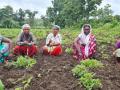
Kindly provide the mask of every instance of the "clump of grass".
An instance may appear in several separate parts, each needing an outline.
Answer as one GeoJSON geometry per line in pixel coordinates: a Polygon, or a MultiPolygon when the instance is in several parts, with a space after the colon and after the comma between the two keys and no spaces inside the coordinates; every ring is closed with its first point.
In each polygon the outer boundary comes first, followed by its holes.
{"type": "Polygon", "coordinates": [[[79,83],[83,85],[86,89],[87,90],[91,90],[97,88],[101,88],[102,86],[101,80],[99,79],[94,79],[95,75],[95,73],[89,71],[89,69],[93,68],[91,69],[95,68],[94,69],[103,67],[103,64],[101,62],[94,59],[89,60],[91,59],[89,59],[87,60],[81,61],[79,65],[75,66],[72,70],[73,75],[77,77],[79,79],[79,83]]]}
{"type": "Polygon", "coordinates": [[[99,68],[103,67],[103,65],[100,61],[93,59],[86,59],[88,60],[81,61],[81,65],[83,65],[87,67],[88,68],[99,68]]]}
{"type": "Polygon", "coordinates": [[[73,75],[77,77],[81,77],[83,75],[88,72],[88,71],[84,65],[77,65],[76,67],[72,69],[72,71],[73,75]]]}
{"type": "Polygon", "coordinates": [[[32,58],[20,56],[21,57],[18,57],[16,62],[14,62],[14,66],[17,68],[29,68],[33,67],[34,64],[36,64],[36,60],[32,59],[32,58]]]}

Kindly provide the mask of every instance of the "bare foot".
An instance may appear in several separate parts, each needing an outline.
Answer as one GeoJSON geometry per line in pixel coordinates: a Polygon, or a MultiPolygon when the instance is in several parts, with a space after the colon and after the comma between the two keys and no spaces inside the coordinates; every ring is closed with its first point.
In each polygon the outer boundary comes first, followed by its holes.
{"type": "Polygon", "coordinates": [[[78,57],[75,55],[73,55],[73,58],[77,60],[78,60],[78,57]]]}

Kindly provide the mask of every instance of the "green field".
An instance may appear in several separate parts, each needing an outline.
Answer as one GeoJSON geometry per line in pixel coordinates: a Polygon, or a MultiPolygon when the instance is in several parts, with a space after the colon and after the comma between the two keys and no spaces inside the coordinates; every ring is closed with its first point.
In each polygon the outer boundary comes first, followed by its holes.
{"type": "MultiPolygon", "coordinates": [[[[120,26],[119,24],[114,27],[113,26],[112,24],[106,24],[102,27],[93,29],[93,34],[95,34],[97,39],[98,43],[109,43],[113,44],[117,35],[118,36],[120,35],[120,31],[119,30],[120,26]]],[[[63,29],[59,32],[62,34],[63,40],[63,44],[72,44],[73,41],[78,34],[79,36],[80,30],[79,28],[66,28],[68,29],[63,29]]],[[[6,37],[13,39],[15,42],[15,38],[16,39],[18,35],[21,31],[20,29],[7,29],[1,28],[0,30],[0,34],[6,37]]],[[[31,30],[38,40],[41,39],[46,38],[46,37],[50,31],[50,29],[33,29],[31,30]]]]}
{"type": "MultiPolygon", "coordinates": [[[[0,71],[2,76],[1,79],[3,82],[5,86],[6,90],[16,90],[14,89],[20,86],[21,87],[23,87],[27,84],[21,84],[21,81],[17,82],[18,84],[13,84],[13,82],[15,83],[15,80],[21,80],[21,78],[27,79],[29,80],[28,83],[29,84],[25,90],[33,90],[34,88],[38,88],[35,90],[42,90],[44,85],[47,85],[43,90],[53,90],[53,87],[55,90],[55,87],[49,86],[51,85],[55,85],[56,87],[56,90],[60,89],[61,88],[63,90],[84,90],[85,88],[80,85],[77,85],[79,80],[71,75],[72,74],[71,70],[77,65],[76,61],[74,61],[71,54],[70,55],[71,49],[69,49],[71,47],[74,40],[78,35],[80,33],[80,29],[78,28],[65,28],[67,29],[62,29],[60,32],[62,36],[63,42],[63,48],[65,51],[67,47],[68,48],[69,53],[65,52],[61,56],[57,57],[43,56],[39,53],[35,59],[37,60],[37,62],[34,66],[34,67],[30,69],[30,71],[26,69],[21,69],[7,68],[8,71],[6,71],[6,68],[3,67],[6,65],[1,65],[0,71]],[[64,75],[67,75],[67,77],[64,77],[64,75]],[[70,84],[71,82],[72,86],[68,84],[70,84]],[[37,75],[37,79],[36,77],[35,75],[37,75]],[[9,80],[12,80],[14,81],[10,81],[9,80]],[[4,76],[8,75],[7,76],[7,77],[4,76]],[[15,75],[15,77],[12,76],[15,75]],[[9,83],[8,85],[8,81],[9,81],[9,83]],[[60,79],[61,77],[61,81],[60,79]]],[[[120,26],[119,24],[114,26],[113,24],[109,24],[109,23],[99,28],[94,28],[93,30],[93,34],[95,34],[97,41],[97,52],[96,59],[102,62],[104,66],[104,68],[95,70],[93,68],[93,72],[96,73],[97,78],[99,78],[102,82],[103,87],[102,88],[101,90],[107,90],[110,88],[114,88],[114,90],[119,90],[118,82],[119,84],[120,82],[119,75],[120,73],[118,69],[119,67],[116,65],[114,56],[112,54],[115,48],[114,47],[114,46],[116,39],[120,34],[120,29],[119,31],[120,26]],[[115,76],[115,80],[110,78],[114,78],[115,76]],[[117,79],[117,83],[116,81],[117,79]]],[[[46,36],[52,31],[49,29],[31,29],[31,30],[37,39],[38,42],[41,42],[37,44],[40,49],[39,44],[40,44],[44,41],[45,41],[46,36]]],[[[0,30],[0,34],[13,40],[14,44],[15,44],[18,34],[22,31],[19,29],[5,29],[1,28],[0,30]]]]}

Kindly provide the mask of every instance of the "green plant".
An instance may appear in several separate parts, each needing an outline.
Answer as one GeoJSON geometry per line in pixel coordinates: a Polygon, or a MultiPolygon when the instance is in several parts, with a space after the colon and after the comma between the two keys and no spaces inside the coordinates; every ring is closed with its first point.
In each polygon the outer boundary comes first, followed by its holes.
{"type": "Polygon", "coordinates": [[[88,73],[90,72],[86,73],[81,77],[88,79],[92,79],[95,75],[94,73],[88,73]]]}
{"type": "Polygon", "coordinates": [[[74,68],[72,70],[73,75],[78,77],[80,82],[80,84],[82,84],[86,89],[87,90],[91,90],[95,88],[98,88],[102,86],[101,81],[98,79],[94,79],[95,73],[90,73],[88,70],[91,68],[96,68],[103,67],[103,64],[99,61],[93,59],[91,60],[87,59],[89,60],[81,61],[80,65],[78,65],[74,68]]]}
{"type": "Polygon", "coordinates": [[[73,51],[72,48],[66,48],[65,52],[69,54],[72,54],[73,51]]]}
{"type": "Polygon", "coordinates": [[[72,71],[73,75],[77,77],[81,77],[83,75],[88,72],[85,66],[83,65],[77,65],[76,67],[72,69],[72,71]]]}
{"type": "Polygon", "coordinates": [[[0,79],[0,90],[4,90],[4,85],[0,79]]]}
{"type": "Polygon", "coordinates": [[[102,85],[100,80],[98,79],[93,79],[94,75],[93,73],[87,73],[85,74],[79,79],[81,84],[87,89],[85,90],[91,90],[96,88],[100,88],[102,85]]]}
{"type": "Polygon", "coordinates": [[[29,68],[33,67],[34,64],[36,64],[36,60],[35,60],[31,58],[29,58],[28,63],[26,67],[29,68]]]}
{"type": "Polygon", "coordinates": [[[36,60],[32,59],[32,58],[20,56],[20,58],[19,56],[16,62],[14,62],[15,67],[16,67],[19,68],[17,67],[24,68],[31,68],[35,63],[36,65],[36,60]]]}
{"type": "Polygon", "coordinates": [[[31,76],[22,82],[24,85],[24,89],[28,88],[30,83],[31,83],[31,81],[33,78],[33,76],[31,76]]]}
{"type": "Polygon", "coordinates": [[[81,61],[81,63],[79,64],[86,66],[88,68],[98,68],[103,67],[103,65],[100,61],[93,59],[89,59],[87,60],[81,61]]]}
{"type": "Polygon", "coordinates": [[[22,90],[22,87],[17,87],[19,88],[15,88],[15,90],[22,90]]]}

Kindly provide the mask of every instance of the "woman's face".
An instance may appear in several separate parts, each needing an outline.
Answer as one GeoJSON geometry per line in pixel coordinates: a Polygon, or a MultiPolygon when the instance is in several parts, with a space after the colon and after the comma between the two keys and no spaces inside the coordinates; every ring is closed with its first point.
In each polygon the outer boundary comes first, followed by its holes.
{"type": "Polygon", "coordinates": [[[58,29],[53,29],[53,31],[52,31],[54,35],[57,35],[59,31],[58,29]]]}
{"type": "Polygon", "coordinates": [[[84,26],[84,31],[85,35],[88,35],[90,32],[90,27],[86,26],[85,28],[84,26]]]}
{"type": "Polygon", "coordinates": [[[30,30],[28,27],[25,27],[23,30],[23,31],[25,34],[29,34],[30,30]]]}

